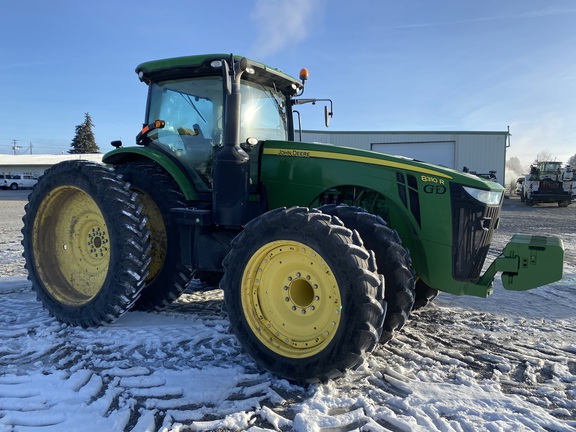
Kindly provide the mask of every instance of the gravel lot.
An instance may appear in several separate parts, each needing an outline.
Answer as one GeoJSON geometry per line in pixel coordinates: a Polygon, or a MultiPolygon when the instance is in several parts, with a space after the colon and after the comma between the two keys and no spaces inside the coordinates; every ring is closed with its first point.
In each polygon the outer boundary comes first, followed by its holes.
{"type": "Polygon", "coordinates": [[[0,190],[0,277],[9,276],[26,275],[24,268],[24,260],[21,255],[23,249],[20,243],[22,239],[21,229],[23,225],[22,218],[24,214],[24,207],[27,201],[27,197],[31,190],[0,190]]]}

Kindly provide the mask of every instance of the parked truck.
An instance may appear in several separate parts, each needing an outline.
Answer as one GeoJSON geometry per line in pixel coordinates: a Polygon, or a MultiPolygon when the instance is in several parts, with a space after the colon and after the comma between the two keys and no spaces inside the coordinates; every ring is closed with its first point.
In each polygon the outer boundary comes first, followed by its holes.
{"type": "Polygon", "coordinates": [[[37,182],[37,177],[27,174],[22,174],[0,173],[0,189],[10,189],[14,190],[21,189],[31,189],[37,182]]]}
{"type": "Polygon", "coordinates": [[[570,166],[563,167],[562,162],[556,161],[542,161],[532,165],[529,175],[527,175],[523,188],[524,194],[523,199],[527,205],[532,206],[539,203],[558,203],[558,206],[565,207],[571,203],[576,192],[574,188],[574,172],[570,166]]]}
{"type": "MultiPolygon", "coordinates": [[[[29,279],[47,310],[62,322],[89,328],[112,322],[130,309],[156,311],[178,298],[193,277],[220,283],[231,328],[245,349],[259,365],[279,375],[297,381],[325,381],[358,366],[378,342],[385,343],[405,324],[413,308],[425,305],[439,290],[458,295],[489,296],[496,273],[501,272],[504,289],[527,290],[562,278],[563,242],[556,236],[515,235],[496,259],[482,272],[494,230],[498,227],[504,187],[470,174],[406,158],[326,144],[298,142],[294,106],[321,101],[301,98],[308,72],[302,69],[299,80],[264,64],[234,55],[216,54],[174,58],[141,63],[135,70],[148,89],[144,125],[132,147],[115,140],[115,149],[104,155],[102,164],[79,161],[65,161],[48,169],[31,193],[24,218],[23,245],[29,279]]],[[[333,110],[325,109],[327,120],[333,110]]]]}

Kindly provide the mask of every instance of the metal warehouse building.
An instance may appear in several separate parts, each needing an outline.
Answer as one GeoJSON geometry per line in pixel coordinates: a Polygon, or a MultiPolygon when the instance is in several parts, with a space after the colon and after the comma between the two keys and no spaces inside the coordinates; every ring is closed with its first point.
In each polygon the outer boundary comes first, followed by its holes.
{"type": "Polygon", "coordinates": [[[495,170],[499,182],[504,185],[505,177],[506,149],[509,145],[509,131],[501,132],[426,132],[342,131],[338,132],[328,131],[302,131],[302,141],[309,142],[320,142],[396,155],[399,155],[460,170],[466,167],[471,171],[479,173],[488,173],[495,170]]]}

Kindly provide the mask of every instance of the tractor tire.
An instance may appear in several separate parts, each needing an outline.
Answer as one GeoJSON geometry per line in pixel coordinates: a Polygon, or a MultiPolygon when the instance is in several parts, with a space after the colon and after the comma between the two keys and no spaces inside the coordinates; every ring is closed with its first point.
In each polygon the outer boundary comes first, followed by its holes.
{"type": "Polygon", "coordinates": [[[184,197],[175,181],[159,166],[148,163],[127,163],[115,166],[115,172],[122,175],[125,181],[129,182],[131,190],[137,193],[137,201],[143,205],[143,213],[147,219],[146,227],[150,230],[151,258],[148,276],[140,296],[134,306],[134,310],[149,311],[160,310],[178,298],[186,288],[192,277],[192,271],[182,264],[180,250],[180,235],[178,225],[171,219],[170,208],[185,207],[184,197]]]}
{"type": "Polygon", "coordinates": [[[316,210],[294,207],[289,209],[280,208],[261,215],[246,225],[244,230],[232,241],[231,250],[224,261],[225,273],[220,285],[224,291],[225,305],[232,329],[245,349],[259,365],[276,374],[297,382],[322,382],[342,376],[347,369],[356,369],[363,361],[363,357],[374,349],[378,342],[385,314],[385,308],[375,297],[381,288],[382,278],[377,274],[373,255],[364,248],[356,233],[348,229],[338,220],[316,210]]]}
{"type": "Polygon", "coordinates": [[[25,264],[29,279],[46,309],[61,322],[84,327],[92,327],[115,321],[134,304],[144,285],[149,261],[149,234],[141,206],[136,200],[136,194],[130,191],[129,185],[110,169],[98,164],[77,160],[63,162],[52,166],[40,179],[28,198],[23,219],[24,224],[22,229],[25,264]]]}
{"type": "Polygon", "coordinates": [[[426,306],[433,300],[438,296],[439,292],[438,290],[430,287],[426,284],[420,279],[417,279],[415,286],[415,301],[413,306],[413,310],[417,310],[422,308],[426,306]]]}
{"type": "Polygon", "coordinates": [[[357,231],[362,239],[366,248],[374,252],[379,273],[383,275],[385,284],[384,298],[387,304],[387,311],[380,342],[384,344],[393,338],[394,332],[400,330],[408,320],[415,300],[415,285],[409,252],[401,246],[401,241],[397,233],[388,227],[386,222],[380,217],[372,214],[361,208],[342,205],[328,205],[320,207],[321,212],[338,217],[346,227],[357,231]]]}

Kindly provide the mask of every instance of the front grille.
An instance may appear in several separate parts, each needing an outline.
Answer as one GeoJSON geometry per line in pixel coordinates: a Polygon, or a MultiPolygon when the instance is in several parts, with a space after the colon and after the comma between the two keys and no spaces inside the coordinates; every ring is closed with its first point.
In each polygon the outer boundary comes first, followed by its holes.
{"type": "Polygon", "coordinates": [[[479,278],[493,235],[499,216],[500,206],[488,206],[474,199],[459,184],[451,184],[450,190],[451,194],[453,231],[453,276],[455,280],[470,282],[476,282],[479,278]]]}

